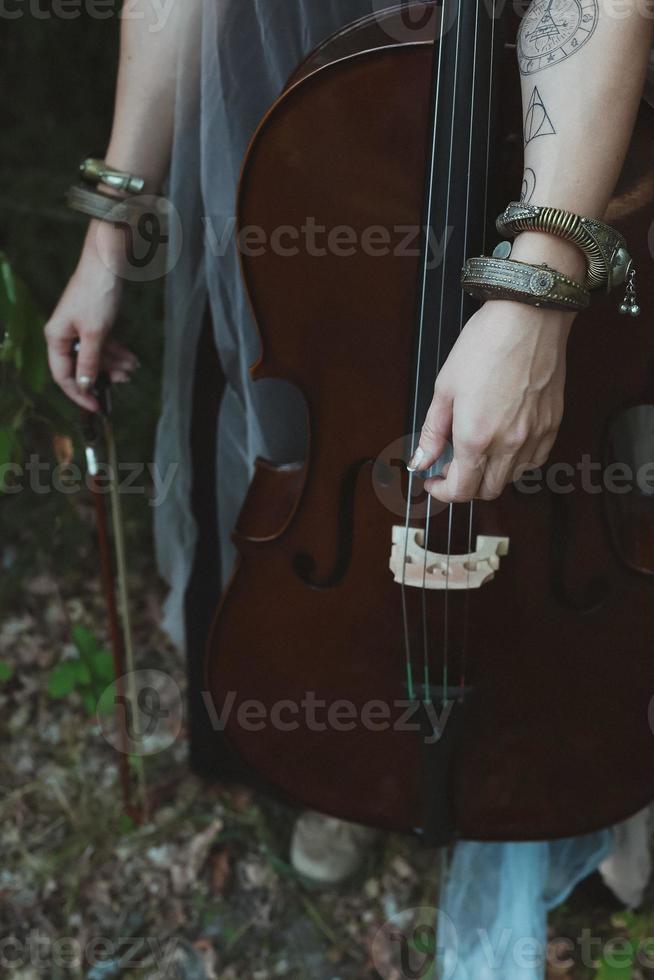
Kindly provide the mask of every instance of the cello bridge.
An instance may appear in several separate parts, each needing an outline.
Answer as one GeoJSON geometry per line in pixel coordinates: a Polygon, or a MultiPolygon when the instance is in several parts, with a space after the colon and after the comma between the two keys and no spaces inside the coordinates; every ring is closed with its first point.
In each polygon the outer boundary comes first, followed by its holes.
{"type": "Polygon", "coordinates": [[[509,550],[509,537],[477,535],[475,551],[465,554],[442,554],[425,549],[424,531],[418,527],[392,526],[392,545],[389,566],[396,582],[409,586],[434,590],[479,588],[494,577],[500,566],[500,558],[506,556],[509,550]]]}

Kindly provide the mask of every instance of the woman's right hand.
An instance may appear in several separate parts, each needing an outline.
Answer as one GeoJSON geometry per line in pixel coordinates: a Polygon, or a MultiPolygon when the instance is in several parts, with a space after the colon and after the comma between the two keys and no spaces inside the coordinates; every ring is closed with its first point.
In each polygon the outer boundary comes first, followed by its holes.
{"type": "Polygon", "coordinates": [[[135,355],[115,340],[106,338],[114,324],[121,299],[123,282],[120,273],[120,257],[125,253],[122,232],[110,223],[93,220],[90,224],[78,265],[44,330],[48,351],[48,359],[52,377],[70,399],[81,407],[98,412],[100,405],[88,391],[96,379],[101,368],[106,371],[113,382],[128,381],[139,363],[135,355]],[[73,347],[76,340],[80,340],[76,361],[73,355],[73,347]]]}

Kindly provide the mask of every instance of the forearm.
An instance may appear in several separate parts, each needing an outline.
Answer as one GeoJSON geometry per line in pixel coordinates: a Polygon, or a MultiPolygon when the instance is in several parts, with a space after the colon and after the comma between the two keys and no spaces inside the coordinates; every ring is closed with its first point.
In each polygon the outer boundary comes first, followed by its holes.
{"type": "MultiPolygon", "coordinates": [[[[585,215],[603,217],[613,192],[626,154],[640,99],[653,32],[652,8],[643,0],[585,0],[580,21],[576,4],[565,0],[534,0],[523,20],[518,36],[518,58],[521,72],[525,145],[523,195],[524,200],[563,208],[585,215]]],[[[515,258],[540,253],[558,257],[561,270],[580,275],[585,267],[574,247],[545,235],[521,234],[514,251],[515,258]]]]}
{"type": "MultiPolygon", "coordinates": [[[[525,142],[524,200],[602,218],[612,195],[627,149],[640,97],[652,35],[652,19],[641,5],[648,0],[619,0],[626,15],[617,19],[610,9],[611,0],[534,0],[520,28],[518,47],[522,76],[525,142]]],[[[434,395],[420,438],[420,468],[427,469],[441,454],[451,437],[455,452],[445,479],[425,480],[426,491],[444,504],[475,499],[494,499],[508,483],[530,468],[544,466],[554,444],[563,412],[566,369],[566,341],[576,314],[507,300],[487,301],[467,322],[439,374],[434,395]]],[[[547,264],[582,281],[586,270],[585,257],[575,245],[548,234],[525,231],[517,236],[510,257],[523,261],[547,264]]]]}
{"type": "Polygon", "coordinates": [[[132,172],[146,179],[146,191],[154,192],[158,190],[169,168],[172,139],[176,82],[179,70],[194,71],[196,65],[183,63],[185,49],[199,58],[198,46],[188,45],[189,37],[195,36],[202,0],[174,0],[164,21],[150,0],[130,4],[130,15],[122,20],[120,54],[114,117],[110,141],[105,156],[112,166],[132,172]]]}

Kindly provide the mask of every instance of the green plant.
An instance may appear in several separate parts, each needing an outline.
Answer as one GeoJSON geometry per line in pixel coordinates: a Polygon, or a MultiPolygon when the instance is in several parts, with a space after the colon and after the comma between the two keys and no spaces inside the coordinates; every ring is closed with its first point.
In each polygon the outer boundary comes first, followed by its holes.
{"type": "Polygon", "coordinates": [[[54,473],[57,466],[75,457],[83,459],[79,411],[61,392],[50,376],[43,330],[45,319],[26,284],[15,272],[6,254],[0,250],[0,535],[5,573],[0,579],[0,606],[14,605],[20,596],[23,583],[37,569],[59,576],[71,559],[77,560],[84,540],[88,537],[88,522],[80,505],[85,495],[55,492],[46,484],[43,490],[38,485],[40,469],[44,466],[54,473]]]}
{"type": "Polygon", "coordinates": [[[620,930],[620,935],[617,941],[610,942],[606,945],[594,980],[631,980],[639,952],[647,944],[652,944],[648,938],[650,931],[650,923],[646,918],[626,910],[612,917],[612,925],[620,930]]]}
{"type": "Polygon", "coordinates": [[[6,490],[7,464],[19,461],[23,454],[21,434],[30,419],[47,427],[53,433],[74,430],[72,408],[60,396],[49,378],[46,346],[43,332],[44,318],[37,308],[25,283],[15,273],[6,255],[0,251],[0,378],[2,382],[0,390],[0,490],[6,490]]]}
{"type": "Polygon", "coordinates": [[[62,661],[50,673],[48,683],[48,692],[52,698],[63,698],[75,691],[79,692],[83,704],[88,713],[92,714],[98,711],[103,714],[111,713],[114,709],[114,701],[110,698],[101,698],[102,694],[115,678],[112,656],[110,652],[100,647],[93,633],[84,627],[78,625],[73,628],[72,637],[78,652],[78,656],[62,661]]]}

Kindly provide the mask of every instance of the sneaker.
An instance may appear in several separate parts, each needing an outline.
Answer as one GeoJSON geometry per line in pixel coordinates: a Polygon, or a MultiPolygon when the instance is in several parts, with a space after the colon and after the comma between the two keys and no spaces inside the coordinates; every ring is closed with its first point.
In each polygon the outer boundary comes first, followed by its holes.
{"type": "Polygon", "coordinates": [[[293,831],[290,852],[291,864],[300,875],[314,883],[322,885],[335,885],[347,880],[361,868],[373,844],[379,835],[379,830],[358,824],[348,822],[313,811],[305,811],[296,820],[293,831]]]}

